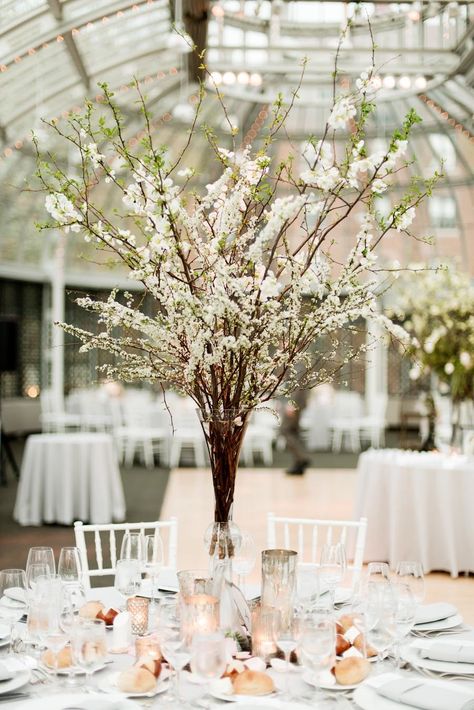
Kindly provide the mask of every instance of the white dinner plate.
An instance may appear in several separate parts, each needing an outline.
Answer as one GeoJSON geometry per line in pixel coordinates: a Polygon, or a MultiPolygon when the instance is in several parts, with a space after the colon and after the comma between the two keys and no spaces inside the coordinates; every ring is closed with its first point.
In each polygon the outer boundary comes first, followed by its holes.
{"type": "Polygon", "coordinates": [[[304,681],[313,687],[320,688],[325,690],[338,691],[345,691],[358,688],[361,684],[344,685],[337,683],[335,679],[331,674],[322,674],[319,684],[313,680],[313,677],[310,671],[306,671],[302,677],[304,681]],[[324,675],[331,675],[331,678],[334,678],[334,683],[329,678],[326,680],[324,675]]]}
{"type": "MultiPolygon", "coordinates": [[[[259,710],[262,708],[271,708],[274,710],[307,710],[308,706],[300,704],[296,701],[285,701],[274,698],[261,697],[251,698],[248,696],[239,696],[240,700],[238,702],[239,710],[259,710]]],[[[220,699],[224,699],[229,700],[229,696],[220,699]]]]}
{"type": "Polygon", "coordinates": [[[464,675],[469,676],[474,675],[474,664],[470,663],[450,662],[433,660],[421,657],[421,656],[416,649],[410,646],[401,650],[401,658],[412,665],[429,670],[441,673],[452,673],[456,675],[464,675]]]}
{"type": "MultiPolygon", "coordinates": [[[[85,675],[86,673],[85,669],[76,665],[58,669],[57,671],[57,675],[68,676],[71,671],[75,675],[85,675]]],[[[54,668],[41,662],[41,667],[49,673],[54,673],[54,668]]],[[[104,669],[109,663],[104,663],[97,667],[92,671],[93,674],[104,669]]]]}
{"type": "Polygon", "coordinates": [[[8,645],[10,641],[10,635],[8,635],[8,636],[0,638],[0,648],[1,648],[8,645]]]}
{"type": "Polygon", "coordinates": [[[167,678],[163,680],[158,679],[156,687],[154,690],[146,692],[126,692],[122,692],[118,687],[117,683],[120,672],[112,672],[101,678],[98,684],[99,689],[106,693],[120,694],[123,697],[133,698],[148,697],[154,697],[159,694],[163,693],[169,688],[169,683],[167,678]]]}
{"type": "Polygon", "coordinates": [[[0,600],[0,606],[9,609],[26,609],[25,602],[14,599],[4,596],[0,600]]]}
{"type": "Polygon", "coordinates": [[[25,670],[19,672],[15,674],[15,677],[7,681],[2,681],[0,684],[0,695],[12,692],[22,687],[28,683],[30,679],[31,673],[29,670],[25,670]]]}
{"type": "Polygon", "coordinates": [[[103,694],[93,692],[89,693],[65,693],[52,694],[50,693],[44,696],[36,696],[29,699],[23,699],[13,707],[19,710],[62,710],[73,707],[79,710],[140,710],[140,706],[135,702],[117,694],[111,695],[107,697],[103,694]]]}
{"type": "Polygon", "coordinates": [[[454,628],[459,625],[463,624],[463,618],[458,614],[448,617],[448,618],[432,622],[420,624],[416,624],[413,628],[412,632],[439,631],[446,630],[454,628]]]}
{"type": "Polygon", "coordinates": [[[10,599],[26,604],[26,594],[25,590],[19,587],[13,587],[5,590],[4,596],[10,599]]]}
{"type": "Polygon", "coordinates": [[[383,697],[377,693],[374,689],[367,685],[360,685],[355,691],[352,698],[356,705],[362,710],[399,710],[402,708],[407,708],[412,707],[402,703],[393,701],[383,697]]]}

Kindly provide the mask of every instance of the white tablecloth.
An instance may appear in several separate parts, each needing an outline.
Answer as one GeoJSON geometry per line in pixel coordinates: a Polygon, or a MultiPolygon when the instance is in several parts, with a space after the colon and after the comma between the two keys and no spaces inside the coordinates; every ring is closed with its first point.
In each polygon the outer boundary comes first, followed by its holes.
{"type": "Polygon", "coordinates": [[[454,578],[461,572],[474,570],[474,459],[459,455],[447,455],[433,452],[424,453],[387,450],[367,451],[359,457],[355,517],[364,516],[368,518],[368,528],[365,561],[388,561],[392,567],[400,560],[421,560],[425,571],[438,570],[449,571],[454,578]]]}
{"type": "Polygon", "coordinates": [[[96,524],[123,520],[125,516],[125,506],[122,484],[112,437],[101,433],[72,433],[68,434],[44,434],[30,436],[27,441],[22,463],[20,479],[14,513],[14,518],[22,525],[40,525],[44,522],[70,524],[79,519],[96,524]]]}

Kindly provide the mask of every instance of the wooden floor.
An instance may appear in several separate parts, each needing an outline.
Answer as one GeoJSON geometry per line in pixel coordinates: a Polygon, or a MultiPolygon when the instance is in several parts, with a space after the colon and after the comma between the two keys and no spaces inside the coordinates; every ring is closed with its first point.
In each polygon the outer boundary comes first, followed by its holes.
{"type": "MultiPolygon", "coordinates": [[[[356,483],[356,471],[348,469],[309,469],[303,477],[287,476],[281,469],[239,469],[238,474],[233,518],[240,528],[249,532],[256,541],[258,549],[266,547],[266,521],[267,511],[290,516],[351,519],[356,483]]],[[[180,523],[180,537],[178,545],[178,569],[206,567],[207,562],[203,540],[204,532],[213,518],[211,474],[209,470],[176,469],[171,472],[161,513],[162,520],[176,514],[180,523]]],[[[434,573],[426,576],[426,602],[443,600],[455,604],[467,623],[474,624],[474,576],[453,579],[446,573],[434,573]]],[[[257,582],[259,572],[256,568],[250,579],[257,582]]]]}

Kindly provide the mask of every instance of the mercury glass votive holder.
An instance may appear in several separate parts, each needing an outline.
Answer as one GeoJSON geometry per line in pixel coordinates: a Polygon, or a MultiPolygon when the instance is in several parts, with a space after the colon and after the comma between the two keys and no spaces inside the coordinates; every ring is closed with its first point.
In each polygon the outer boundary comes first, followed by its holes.
{"type": "Polygon", "coordinates": [[[154,660],[158,660],[162,657],[160,645],[157,636],[154,634],[148,634],[143,636],[139,636],[135,641],[135,651],[137,659],[141,657],[146,656],[154,660]]]}
{"type": "Polygon", "coordinates": [[[219,601],[216,597],[206,594],[196,594],[186,596],[181,598],[181,613],[180,617],[181,629],[181,634],[184,640],[191,642],[194,635],[213,633],[218,630],[220,617],[219,610],[219,601]]]}
{"type": "Polygon", "coordinates": [[[148,627],[149,599],[135,596],[129,598],[127,601],[127,610],[130,614],[132,634],[138,635],[142,635],[146,634],[148,627]]]}
{"type": "Polygon", "coordinates": [[[279,610],[273,607],[257,606],[252,612],[251,620],[252,626],[252,655],[256,656],[268,663],[272,657],[276,656],[278,651],[277,642],[277,638],[281,622],[281,615],[279,610]]]}

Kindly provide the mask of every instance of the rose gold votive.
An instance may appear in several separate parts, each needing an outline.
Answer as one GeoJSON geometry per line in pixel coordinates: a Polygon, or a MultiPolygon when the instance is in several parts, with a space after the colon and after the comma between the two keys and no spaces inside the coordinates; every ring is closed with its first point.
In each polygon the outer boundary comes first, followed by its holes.
{"type": "Polygon", "coordinates": [[[143,635],[147,633],[148,625],[149,599],[140,597],[130,597],[127,601],[127,610],[130,614],[131,622],[131,628],[132,634],[143,635]]]}
{"type": "Polygon", "coordinates": [[[136,657],[139,658],[143,656],[147,656],[155,660],[159,660],[162,656],[160,646],[156,634],[149,634],[147,635],[138,637],[135,642],[135,647],[136,657]]]}

